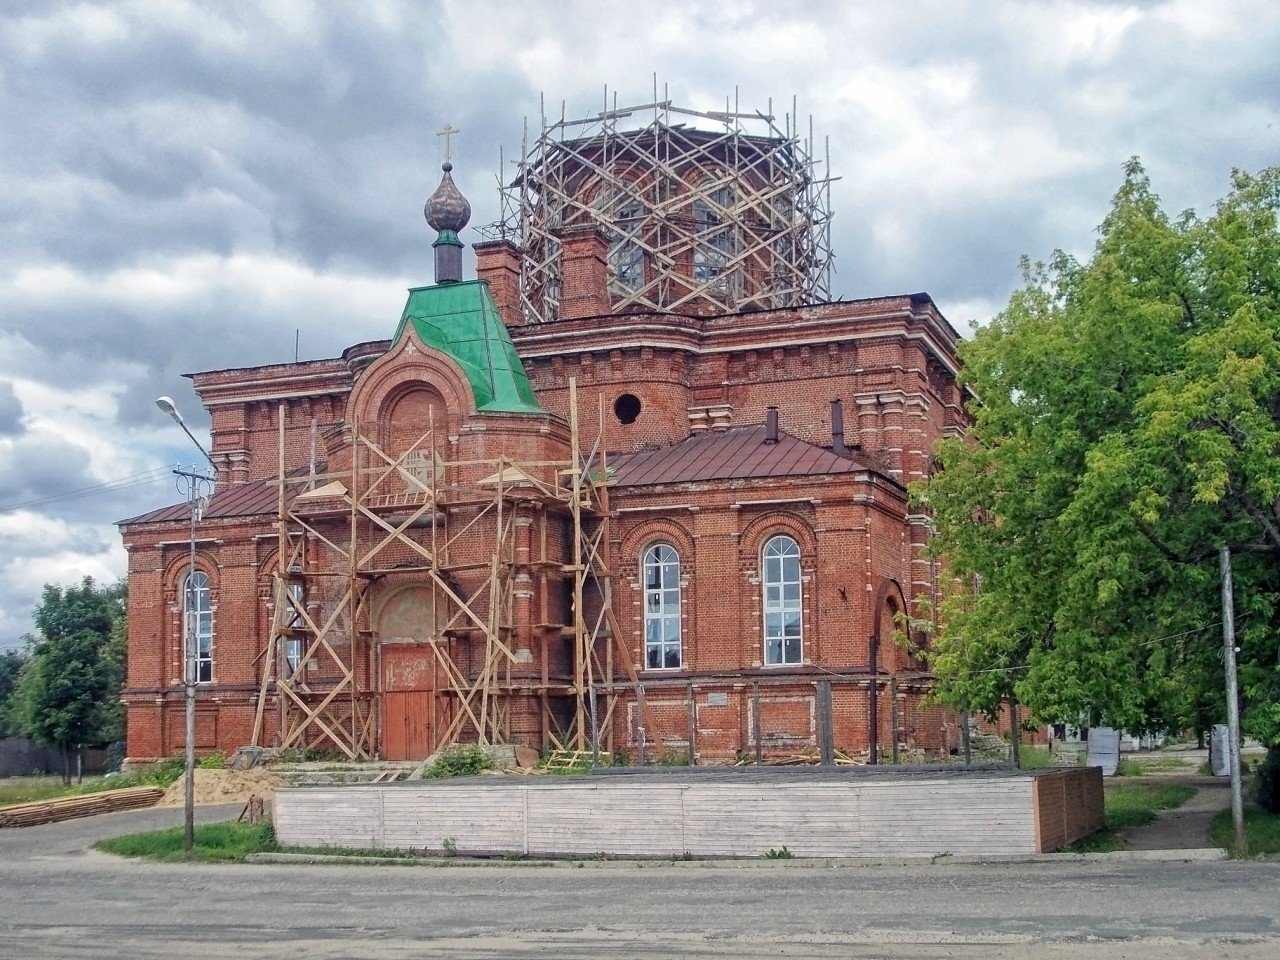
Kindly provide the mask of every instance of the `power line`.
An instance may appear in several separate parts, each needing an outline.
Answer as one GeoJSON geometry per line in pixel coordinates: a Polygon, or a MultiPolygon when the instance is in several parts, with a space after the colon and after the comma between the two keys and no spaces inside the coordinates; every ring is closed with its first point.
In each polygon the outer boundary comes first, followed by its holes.
{"type": "Polygon", "coordinates": [[[0,515],[32,507],[52,504],[110,492],[124,490],[157,482],[169,473],[171,466],[166,465],[161,467],[155,467],[138,473],[50,496],[12,504],[0,506],[0,515]]]}

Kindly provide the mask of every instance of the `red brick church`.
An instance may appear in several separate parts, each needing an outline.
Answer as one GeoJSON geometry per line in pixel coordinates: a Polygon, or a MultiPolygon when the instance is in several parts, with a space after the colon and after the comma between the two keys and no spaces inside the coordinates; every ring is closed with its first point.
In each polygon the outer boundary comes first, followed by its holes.
{"type": "Polygon", "coordinates": [[[413,288],[389,339],[353,345],[336,358],[201,372],[190,376],[210,416],[216,487],[196,526],[196,569],[190,569],[187,503],[162,508],[120,523],[129,558],[128,756],[139,761],[182,750],[184,644],[191,635],[198,688],[196,746],[202,753],[253,744],[394,759],[419,758],[455,741],[605,750],[637,760],[676,755],[707,763],[812,752],[861,759],[895,750],[945,751],[960,741],[954,716],[920,706],[930,680],[906,643],[925,636],[907,625],[934,608],[937,566],[925,553],[928,519],[912,511],[906,485],[928,477],[934,443],[965,428],[953,330],[926,293],[830,301],[829,182],[810,141],[762,114],[700,113],[660,104],[544,124],[503,191],[503,217],[475,247],[477,279],[464,279],[461,238],[471,213],[448,171],[425,207],[435,237],[435,284],[413,288]]]}

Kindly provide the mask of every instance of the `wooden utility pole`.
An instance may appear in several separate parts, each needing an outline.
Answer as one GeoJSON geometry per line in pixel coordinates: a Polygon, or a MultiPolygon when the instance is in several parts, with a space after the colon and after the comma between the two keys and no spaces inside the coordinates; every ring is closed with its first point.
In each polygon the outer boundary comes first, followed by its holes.
{"type": "Polygon", "coordinates": [[[820,763],[827,766],[834,765],[834,753],[832,713],[831,682],[828,678],[816,680],[816,704],[818,716],[820,763]]]}
{"type": "Polygon", "coordinates": [[[1220,566],[1223,628],[1223,652],[1225,671],[1228,726],[1228,753],[1230,768],[1234,851],[1237,856],[1244,856],[1248,850],[1244,824],[1240,760],[1240,738],[1237,681],[1232,572],[1230,548],[1225,546],[1219,552],[1220,566]]]}
{"type": "Polygon", "coordinates": [[[1018,704],[1017,700],[1011,696],[1010,704],[1011,761],[1015,767],[1020,767],[1020,726],[1018,704]]]}
{"type": "Polygon", "coordinates": [[[891,762],[895,765],[900,763],[899,729],[900,723],[897,674],[890,677],[889,684],[891,707],[891,762]]]}

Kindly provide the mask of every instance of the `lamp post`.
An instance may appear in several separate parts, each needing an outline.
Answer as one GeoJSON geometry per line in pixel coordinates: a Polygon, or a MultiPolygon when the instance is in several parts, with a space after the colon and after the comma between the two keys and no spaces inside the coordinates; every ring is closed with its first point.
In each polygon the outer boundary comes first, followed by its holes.
{"type": "MultiPolygon", "coordinates": [[[[194,843],[195,706],[197,677],[196,618],[192,605],[195,569],[196,523],[199,518],[200,485],[210,483],[215,478],[201,473],[176,469],[173,473],[186,481],[190,519],[189,536],[189,565],[183,602],[185,629],[184,669],[185,703],[184,822],[184,852],[191,853],[194,843]]],[[[216,472],[216,465],[209,454],[189,430],[171,398],[162,395],[155,400],[158,408],[167,414],[178,424],[216,472]]]]}

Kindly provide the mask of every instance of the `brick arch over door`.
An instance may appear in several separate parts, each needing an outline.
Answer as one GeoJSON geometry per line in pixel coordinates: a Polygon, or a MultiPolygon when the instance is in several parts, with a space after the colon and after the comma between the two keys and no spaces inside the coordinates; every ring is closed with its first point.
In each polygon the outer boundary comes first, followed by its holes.
{"type": "Polygon", "coordinates": [[[447,601],[432,581],[419,579],[403,579],[388,584],[371,599],[369,610],[378,652],[381,717],[379,751],[384,758],[398,760],[423,759],[435,749],[441,717],[437,700],[437,688],[441,673],[432,641],[438,639],[449,615],[447,601]]]}

